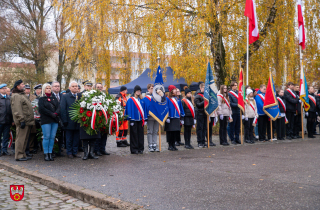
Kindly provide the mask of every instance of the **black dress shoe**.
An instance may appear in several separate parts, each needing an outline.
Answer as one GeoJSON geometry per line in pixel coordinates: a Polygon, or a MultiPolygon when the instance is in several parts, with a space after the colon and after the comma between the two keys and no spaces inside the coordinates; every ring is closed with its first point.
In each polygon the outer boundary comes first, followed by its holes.
{"type": "Polygon", "coordinates": [[[132,154],[138,154],[138,151],[134,151],[132,152],[130,153],[132,154]]]}
{"type": "Polygon", "coordinates": [[[105,151],[104,151],[99,152],[103,155],[109,155],[111,154],[105,151]]]}
{"type": "Polygon", "coordinates": [[[117,147],[127,147],[127,145],[126,145],[121,142],[117,142],[117,147]]]}
{"type": "Polygon", "coordinates": [[[179,142],[175,142],[175,146],[180,146],[180,143],[179,142]]]}
{"type": "Polygon", "coordinates": [[[226,146],[229,146],[229,143],[225,142],[220,145],[226,146]]]}
{"type": "Polygon", "coordinates": [[[7,152],[3,152],[2,155],[5,155],[10,156],[11,154],[7,152]]]}
{"type": "Polygon", "coordinates": [[[19,158],[21,159],[16,159],[16,161],[27,161],[29,159],[25,158],[19,158]]]}
{"type": "Polygon", "coordinates": [[[211,141],[209,145],[211,146],[215,146],[217,145],[212,142],[211,141]]]}
{"type": "Polygon", "coordinates": [[[181,142],[177,142],[182,146],[186,145],[185,144],[181,142]]]}
{"type": "Polygon", "coordinates": [[[173,147],[171,145],[170,147],[169,145],[168,150],[173,151],[175,151],[173,147]]]}
{"type": "Polygon", "coordinates": [[[234,141],[238,144],[241,144],[241,142],[239,141],[234,141]]]}
{"type": "Polygon", "coordinates": [[[67,156],[69,157],[67,158],[73,159],[75,157],[71,154],[67,156]]]}
{"type": "Polygon", "coordinates": [[[252,141],[248,140],[245,140],[245,143],[252,144],[252,141]]]}
{"type": "Polygon", "coordinates": [[[291,140],[293,139],[289,136],[287,136],[286,138],[287,140],[291,140]]]}
{"type": "Polygon", "coordinates": [[[231,141],[232,144],[237,145],[237,142],[233,141],[231,141]]]}
{"type": "Polygon", "coordinates": [[[102,156],[102,155],[98,150],[95,154],[98,156],[102,156]]]}
{"type": "Polygon", "coordinates": [[[122,143],[127,146],[130,146],[130,142],[129,144],[127,140],[123,140],[123,142],[122,143]]]}
{"type": "Polygon", "coordinates": [[[188,149],[195,149],[190,145],[185,145],[185,148],[188,149]]]}
{"type": "Polygon", "coordinates": [[[178,150],[174,145],[173,148],[174,150],[172,151],[177,151],[178,150]]]}
{"type": "Polygon", "coordinates": [[[27,157],[33,157],[33,155],[31,154],[26,154],[27,157]]]}
{"type": "Polygon", "coordinates": [[[143,151],[138,151],[138,154],[143,154],[143,151]]]}

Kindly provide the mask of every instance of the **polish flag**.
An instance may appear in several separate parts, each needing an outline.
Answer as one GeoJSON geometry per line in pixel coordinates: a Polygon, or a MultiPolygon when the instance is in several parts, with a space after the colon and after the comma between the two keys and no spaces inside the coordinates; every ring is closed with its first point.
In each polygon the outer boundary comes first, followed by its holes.
{"type": "Polygon", "coordinates": [[[249,18],[249,44],[251,44],[258,40],[259,38],[259,32],[257,18],[255,6],[255,1],[253,0],[246,0],[246,3],[244,15],[249,18]]]}
{"type": "Polygon", "coordinates": [[[303,50],[305,49],[305,34],[304,23],[302,11],[302,3],[301,5],[302,0],[297,0],[298,17],[299,31],[299,46],[300,44],[303,50]]]}

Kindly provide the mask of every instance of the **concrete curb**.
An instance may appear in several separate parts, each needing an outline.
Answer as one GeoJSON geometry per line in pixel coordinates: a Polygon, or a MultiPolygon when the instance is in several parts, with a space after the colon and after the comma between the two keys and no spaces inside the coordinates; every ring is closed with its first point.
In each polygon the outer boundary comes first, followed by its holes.
{"type": "Polygon", "coordinates": [[[112,209],[135,210],[143,210],[144,208],[138,205],[127,202],[114,198],[108,196],[73,184],[58,180],[58,179],[42,174],[38,172],[29,170],[17,165],[12,164],[2,160],[0,160],[0,167],[8,171],[13,173],[30,179],[33,181],[37,182],[62,193],[67,194],[78,199],[104,209],[112,209]]]}

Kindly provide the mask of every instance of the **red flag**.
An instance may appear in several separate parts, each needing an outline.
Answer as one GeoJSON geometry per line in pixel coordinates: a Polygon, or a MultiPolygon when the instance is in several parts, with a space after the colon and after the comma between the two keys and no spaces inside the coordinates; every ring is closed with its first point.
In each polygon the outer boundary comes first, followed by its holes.
{"type": "Polygon", "coordinates": [[[300,44],[303,50],[305,49],[305,35],[304,22],[303,18],[301,2],[303,0],[297,0],[298,17],[299,31],[299,46],[300,44]]]}
{"type": "Polygon", "coordinates": [[[238,102],[238,106],[242,111],[244,113],[245,109],[244,100],[244,96],[243,98],[244,93],[243,88],[244,88],[243,83],[243,72],[242,67],[240,70],[239,81],[238,102]]]}
{"type": "Polygon", "coordinates": [[[244,15],[249,18],[249,44],[251,44],[253,43],[259,39],[259,32],[257,18],[255,6],[255,1],[253,0],[246,0],[246,3],[244,15]]]}

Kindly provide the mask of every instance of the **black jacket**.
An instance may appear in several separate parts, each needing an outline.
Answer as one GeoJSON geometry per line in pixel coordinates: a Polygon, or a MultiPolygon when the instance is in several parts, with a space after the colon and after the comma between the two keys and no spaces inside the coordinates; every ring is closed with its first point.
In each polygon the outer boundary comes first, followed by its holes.
{"type": "Polygon", "coordinates": [[[69,93],[62,95],[60,103],[61,111],[60,116],[61,114],[61,119],[63,123],[68,123],[67,127],[64,129],[69,130],[79,130],[80,125],[72,120],[70,119],[69,112],[70,108],[76,100],[76,98],[79,98],[79,94],[75,94],[78,95],[75,97],[70,91],[69,93]]]}
{"type": "MultiPolygon", "coordinates": [[[[301,112],[301,104],[299,101],[296,107],[297,108],[297,112],[300,116],[301,112]]],[[[299,91],[295,91],[296,94],[299,99],[300,93],[299,91]]]]}
{"type": "Polygon", "coordinates": [[[38,104],[40,116],[40,121],[41,125],[53,123],[58,123],[59,121],[59,119],[55,113],[57,113],[59,117],[60,111],[60,106],[58,101],[55,96],[51,95],[50,97],[44,96],[40,97],[39,100],[38,104]]]}
{"type": "MultiPolygon", "coordinates": [[[[313,99],[312,101],[309,97],[310,110],[309,108],[308,112],[315,112],[313,113],[317,112],[317,107],[315,103],[314,105],[313,99]]],[[[311,95],[316,101],[315,94],[310,94],[309,92],[310,97],[311,95]]]]}
{"type": "Polygon", "coordinates": [[[194,119],[190,110],[188,106],[184,101],[183,99],[182,101],[182,105],[185,113],[184,120],[184,125],[194,125],[194,119]]]}
{"type": "MultiPolygon", "coordinates": [[[[228,94],[230,102],[230,105],[232,109],[232,115],[236,114],[240,114],[240,108],[238,106],[238,100],[234,95],[229,92],[228,94]]],[[[238,91],[236,90],[237,91],[233,91],[237,94],[238,94],[238,91]]]]}
{"type": "Polygon", "coordinates": [[[320,115],[320,94],[318,93],[319,94],[315,95],[316,100],[317,108],[318,115],[320,115]]]}
{"type": "MultiPolygon", "coordinates": [[[[280,112],[281,113],[285,113],[285,111],[279,100],[278,101],[280,112]]],[[[276,96],[280,98],[281,98],[284,104],[285,106],[286,104],[285,100],[283,96],[282,97],[278,95],[276,96]]]]}
{"type": "Polygon", "coordinates": [[[12,112],[11,107],[10,96],[7,95],[5,99],[0,93],[0,124],[12,124],[13,120],[12,112]]]}
{"type": "Polygon", "coordinates": [[[196,115],[205,115],[204,108],[204,98],[200,95],[198,94],[204,94],[200,92],[195,96],[194,100],[196,115]]]}
{"type": "MultiPolygon", "coordinates": [[[[288,90],[285,90],[284,93],[284,99],[286,100],[286,104],[287,112],[296,112],[297,108],[297,104],[298,104],[300,99],[296,95],[295,99],[288,90]]],[[[292,92],[295,94],[295,93],[293,90],[292,92]]]]}

